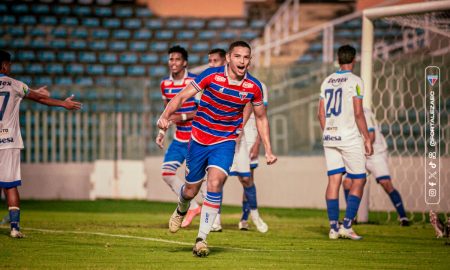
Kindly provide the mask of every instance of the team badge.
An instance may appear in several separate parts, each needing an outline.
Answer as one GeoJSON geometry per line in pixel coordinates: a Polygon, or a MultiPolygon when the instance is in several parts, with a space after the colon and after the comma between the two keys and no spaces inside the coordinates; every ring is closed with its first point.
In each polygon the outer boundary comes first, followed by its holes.
{"type": "Polygon", "coordinates": [[[223,93],[224,92],[224,88],[222,86],[219,90],[220,93],[223,93]]]}
{"type": "Polygon", "coordinates": [[[248,93],[246,92],[239,92],[240,99],[243,100],[247,97],[248,93]]]}
{"type": "Polygon", "coordinates": [[[438,79],[438,75],[428,75],[427,78],[428,81],[431,86],[435,86],[434,85],[438,79]]]}

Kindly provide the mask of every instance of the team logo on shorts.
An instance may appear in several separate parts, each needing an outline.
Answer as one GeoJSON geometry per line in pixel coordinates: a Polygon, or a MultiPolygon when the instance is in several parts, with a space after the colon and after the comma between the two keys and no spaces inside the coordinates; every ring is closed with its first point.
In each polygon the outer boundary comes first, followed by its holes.
{"type": "Polygon", "coordinates": [[[253,86],[253,84],[248,82],[244,82],[242,86],[245,88],[252,88],[253,86]]]}
{"type": "Polygon", "coordinates": [[[246,92],[239,92],[240,99],[243,100],[247,97],[248,93],[246,92]]]}
{"type": "Polygon", "coordinates": [[[227,79],[223,77],[218,75],[215,75],[214,79],[219,82],[225,82],[226,80],[227,79]]]}

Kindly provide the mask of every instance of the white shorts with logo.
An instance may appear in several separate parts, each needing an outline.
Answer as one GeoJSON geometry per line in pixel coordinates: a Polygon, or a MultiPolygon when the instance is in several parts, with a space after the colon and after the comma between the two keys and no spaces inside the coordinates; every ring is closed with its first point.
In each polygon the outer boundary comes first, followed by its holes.
{"type": "Polygon", "coordinates": [[[334,147],[326,146],[324,147],[327,169],[327,175],[330,176],[336,174],[340,174],[347,173],[347,177],[353,179],[358,179],[366,177],[366,160],[364,148],[362,143],[358,144],[346,146],[332,146],[334,147]]]}
{"type": "Polygon", "coordinates": [[[0,149],[0,188],[11,188],[16,187],[21,185],[21,180],[20,159],[20,155],[21,149],[14,148],[12,149],[0,149]]]}
{"type": "Polygon", "coordinates": [[[381,153],[377,153],[367,158],[366,167],[369,173],[371,173],[375,178],[377,182],[381,181],[382,180],[391,180],[389,168],[388,163],[388,157],[387,152],[383,152],[381,153]]]}
{"type": "Polygon", "coordinates": [[[233,163],[230,172],[230,176],[236,176],[249,177],[251,176],[250,167],[250,162],[249,153],[246,140],[246,134],[244,133],[241,138],[239,145],[237,143],[233,163]]]}

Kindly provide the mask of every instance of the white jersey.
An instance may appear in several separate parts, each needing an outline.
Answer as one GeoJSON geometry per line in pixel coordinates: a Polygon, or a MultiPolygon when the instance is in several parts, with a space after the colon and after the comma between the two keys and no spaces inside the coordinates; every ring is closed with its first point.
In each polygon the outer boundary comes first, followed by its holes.
{"type": "Polygon", "coordinates": [[[23,141],[21,136],[19,120],[19,107],[22,100],[29,91],[29,89],[27,85],[19,81],[4,75],[0,75],[0,149],[23,148],[23,141]]]}
{"type": "MultiPolygon", "coordinates": [[[[246,134],[247,142],[252,143],[254,143],[257,135],[256,120],[253,112],[252,112],[244,128],[244,133],[246,134]]],[[[261,82],[263,93],[263,98],[264,106],[268,107],[267,106],[268,102],[268,95],[267,86],[263,83],[261,82]]]]}
{"type": "Polygon", "coordinates": [[[323,145],[332,147],[335,146],[342,146],[358,144],[362,143],[362,138],[355,121],[353,105],[353,97],[363,98],[363,83],[361,78],[348,71],[339,71],[328,76],[322,83],[321,88],[320,98],[324,99],[324,107],[326,116],[326,120],[323,135],[323,145]]]}
{"type": "Polygon", "coordinates": [[[375,134],[375,140],[373,144],[374,155],[382,153],[387,151],[387,144],[384,137],[380,131],[373,114],[370,109],[366,108],[364,108],[364,112],[368,129],[369,132],[374,132],[375,134]]]}

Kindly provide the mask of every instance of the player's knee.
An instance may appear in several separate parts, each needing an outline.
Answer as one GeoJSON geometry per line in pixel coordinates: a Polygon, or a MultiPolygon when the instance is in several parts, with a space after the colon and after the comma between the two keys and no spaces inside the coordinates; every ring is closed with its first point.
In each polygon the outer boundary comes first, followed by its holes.
{"type": "Polygon", "coordinates": [[[253,179],[250,177],[239,177],[240,182],[242,183],[243,187],[249,187],[253,186],[253,179]]]}
{"type": "Polygon", "coordinates": [[[183,189],[183,194],[182,194],[185,199],[190,200],[194,198],[196,196],[197,192],[198,189],[191,185],[185,185],[183,189]]]}
{"type": "Polygon", "coordinates": [[[394,188],[391,181],[389,180],[383,180],[379,181],[379,183],[387,193],[392,193],[390,192],[394,191],[394,188]]]}
{"type": "Polygon", "coordinates": [[[352,185],[352,180],[348,178],[345,178],[343,181],[343,188],[346,189],[350,189],[352,185]]]}

